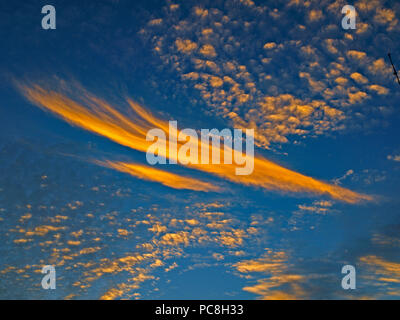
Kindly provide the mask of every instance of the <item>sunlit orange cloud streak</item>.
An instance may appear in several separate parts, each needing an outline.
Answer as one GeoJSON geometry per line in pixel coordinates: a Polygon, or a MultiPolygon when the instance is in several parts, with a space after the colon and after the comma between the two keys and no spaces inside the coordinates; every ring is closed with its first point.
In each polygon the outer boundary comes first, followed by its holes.
{"type": "MultiPolygon", "coordinates": [[[[157,118],[136,103],[129,99],[126,100],[135,113],[131,118],[121,113],[107,102],[81,89],[77,98],[73,99],[62,93],[46,89],[38,85],[19,84],[20,91],[34,104],[61,117],[69,123],[106,137],[115,142],[139,151],[146,152],[148,148],[153,142],[146,141],[146,135],[149,129],[160,128],[168,135],[168,122],[157,118]]],[[[370,196],[360,194],[347,189],[320,181],[285,168],[259,156],[254,158],[254,172],[250,175],[235,175],[236,166],[231,164],[187,164],[192,168],[213,174],[237,183],[264,188],[270,190],[277,190],[285,192],[291,192],[312,193],[322,195],[328,195],[332,198],[350,203],[354,203],[364,200],[373,200],[370,196]]],[[[169,153],[168,147],[164,154],[158,154],[168,158],[177,156],[169,153]]],[[[179,129],[176,135],[180,135],[179,129]]],[[[201,140],[197,144],[201,146],[201,140]]],[[[223,153],[224,149],[219,149],[223,153]]]]}
{"type": "Polygon", "coordinates": [[[107,161],[95,161],[95,163],[107,167],[112,168],[119,171],[127,173],[138,178],[150,181],[158,182],[166,186],[176,189],[188,189],[198,191],[218,191],[219,188],[210,183],[205,182],[171,173],[144,165],[135,164],[131,163],[117,162],[107,161]]]}

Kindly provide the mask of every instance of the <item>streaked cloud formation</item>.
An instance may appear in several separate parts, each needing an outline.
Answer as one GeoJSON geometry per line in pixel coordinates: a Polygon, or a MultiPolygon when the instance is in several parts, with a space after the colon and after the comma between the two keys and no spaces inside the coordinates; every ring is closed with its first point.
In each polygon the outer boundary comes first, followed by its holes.
{"type": "Polygon", "coordinates": [[[306,276],[297,274],[292,274],[288,272],[288,255],[285,251],[275,252],[270,249],[266,249],[266,253],[258,259],[241,261],[234,265],[234,266],[240,273],[249,274],[259,273],[269,275],[269,277],[263,279],[259,279],[255,285],[243,287],[243,290],[256,294],[262,299],[267,300],[293,300],[306,298],[306,293],[302,287],[307,278],[306,276]]]}
{"type": "Polygon", "coordinates": [[[198,191],[216,191],[220,189],[210,183],[204,182],[194,179],[167,172],[163,170],[156,169],[148,166],[131,163],[117,162],[107,161],[103,162],[99,161],[95,161],[95,163],[123,172],[125,172],[131,175],[141,179],[158,182],[166,186],[176,189],[188,189],[198,191]]]}
{"type": "MultiPolygon", "coordinates": [[[[146,133],[153,128],[159,128],[168,133],[168,125],[166,121],[157,118],[136,103],[129,99],[125,101],[130,107],[130,111],[134,112],[131,118],[118,111],[118,109],[102,99],[95,96],[79,86],[79,96],[71,99],[68,95],[68,90],[59,89],[65,93],[50,90],[36,84],[28,85],[23,83],[19,87],[21,91],[31,102],[47,111],[51,111],[68,122],[74,125],[103,136],[122,145],[145,153],[152,142],[146,141],[146,133]]],[[[254,157],[254,171],[251,175],[245,176],[236,175],[234,166],[227,164],[212,164],[208,165],[198,164],[188,164],[189,167],[205,172],[213,174],[236,183],[264,188],[268,190],[276,190],[286,192],[312,193],[322,195],[328,195],[335,199],[351,203],[363,200],[371,200],[371,197],[354,192],[336,185],[332,185],[306,176],[280,166],[262,157],[254,157]]],[[[135,176],[161,182],[158,170],[145,170],[141,168],[119,164],[110,165],[115,169],[130,173],[135,176]]],[[[181,186],[186,183],[186,188],[193,188],[192,182],[180,177],[181,186]]],[[[171,158],[170,147],[162,157],[171,158]]],[[[221,146],[219,152],[225,152],[221,146]]],[[[199,184],[205,186],[204,182],[199,184]]],[[[198,146],[203,142],[199,141],[198,146]]]]}

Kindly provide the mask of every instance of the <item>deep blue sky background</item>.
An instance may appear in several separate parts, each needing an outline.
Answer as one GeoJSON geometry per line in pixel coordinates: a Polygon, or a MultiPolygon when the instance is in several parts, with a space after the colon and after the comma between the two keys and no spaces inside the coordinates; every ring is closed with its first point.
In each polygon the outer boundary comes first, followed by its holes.
{"type": "MultiPolygon", "coordinates": [[[[176,299],[333,298],[400,298],[400,202],[399,87],[395,82],[387,60],[389,50],[400,69],[400,23],[394,22],[400,13],[400,6],[394,1],[373,1],[370,8],[359,10],[359,21],[369,26],[366,32],[347,31],[354,39],[346,40],[341,26],[340,0],[337,9],[328,9],[332,1],[310,1],[308,5],[276,1],[246,5],[237,1],[180,2],[178,11],[170,9],[172,2],[158,1],[51,1],[57,11],[57,30],[41,30],[41,8],[48,1],[2,1],[0,5],[0,36],[3,48],[0,52],[0,298],[83,298],[96,299],[106,296],[116,298],[176,299]],[[164,119],[176,119],[182,127],[205,128],[234,126],[214,104],[181,76],[193,67],[191,58],[175,49],[174,42],[178,37],[201,41],[196,30],[216,28],[212,17],[203,19],[193,13],[196,6],[207,9],[210,16],[213,8],[238,23],[222,27],[221,38],[211,40],[217,50],[216,65],[222,67],[229,57],[246,66],[252,75],[257,91],[247,103],[236,107],[237,115],[246,115],[262,96],[274,97],[287,93],[305,101],[321,100],[347,114],[341,130],[338,124],[320,134],[312,131],[303,135],[288,134],[286,143],[272,141],[268,148],[258,145],[257,153],[295,171],[375,197],[375,201],[351,205],[315,195],[282,193],[239,185],[177,167],[170,168],[172,172],[185,172],[223,186],[225,191],[218,193],[173,189],[92,164],[88,160],[95,158],[127,159],[144,163],[144,155],[73,126],[32,105],[15,89],[15,81],[77,82],[100,97],[114,101],[128,95],[164,119]],[[327,74],[331,63],[341,61],[347,83],[336,101],[313,89],[299,72],[306,72],[332,90],[337,84],[327,74]],[[357,291],[341,290],[341,267],[347,263],[357,267],[357,291]],[[57,290],[41,290],[41,266],[55,264],[57,272],[57,290]],[[369,85],[376,84],[390,91],[380,95],[349,78],[353,72],[364,73],[369,85]],[[240,42],[239,49],[221,55],[216,43],[227,41],[230,35],[240,42]],[[350,86],[366,92],[369,97],[357,103],[345,105],[350,86]],[[185,235],[188,239],[172,244],[161,241],[166,233],[185,235]],[[281,51],[266,52],[262,45],[273,42],[282,45],[281,51]],[[356,61],[347,53],[351,50],[366,52],[366,57],[356,61]],[[325,39],[335,39],[336,53],[327,52],[325,39]],[[369,69],[378,59],[385,59],[382,72],[369,69]],[[306,55],[301,47],[315,47],[316,55],[306,55]],[[321,10],[323,16],[314,21],[308,13],[321,10]],[[173,31],[180,21],[187,21],[182,31],[173,31]],[[260,80],[259,73],[271,74],[272,80],[260,80]],[[161,53],[154,50],[160,37],[163,42],[161,53]],[[262,54],[273,60],[265,65],[260,63],[262,54]],[[160,232],[147,230],[153,226],[166,226],[160,232]],[[161,26],[151,26],[152,19],[162,19],[161,26]],[[306,26],[304,32],[295,31],[298,25],[306,26]],[[141,256],[132,262],[120,259],[141,256]],[[252,23],[250,31],[244,27],[246,21],[252,23]],[[382,11],[390,18],[378,18],[382,11]],[[282,15],[274,19],[274,9],[282,15]],[[179,61],[179,67],[174,67],[172,61],[179,61]],[[184,222],[194,218],[198,223],[184,222]],[[220,228],[209,226],[214,221],[220,228]],[[320,201],[330,201],[327,207],[320,201]]],[[[255,124],[261,126],[265,119],[258,117],[255,124]]],[[[363,8],[362,2],[355,2],[356,9],[363,8]]]]}

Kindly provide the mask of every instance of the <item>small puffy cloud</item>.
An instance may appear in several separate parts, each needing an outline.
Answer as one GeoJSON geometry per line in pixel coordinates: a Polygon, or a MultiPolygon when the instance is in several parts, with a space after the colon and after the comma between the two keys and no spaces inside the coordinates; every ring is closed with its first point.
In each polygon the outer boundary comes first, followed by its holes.
{"type": "Polygon", "coordinates": [[[192,41],[188,39],[183,40],[181,39],[177,39],[175,42],[176,47],[178,51],[185,53],[190,53],[195,50],[197,49],[197,44],[192,41]]]}
{"type": "Polygon", "coordinates": [[[199,224],[199,221],[195,219],[186,219],[185,222],[191,226],[194,226],[199,224]]]}
{"type": "Polygon", "coordinates": [[[315,201],[314,204],[319,206],[326,207],[332,207],[333,204],[332,201],[325,200],[321,200],[319,201],[315,201]]]}
{"type": "Polygon", "coordinates": [[[302,5],[306,7],[307,7],[311,4],[307,1],[299,0],[292,0],[286,5],[289,7],[294,6],[298,6],[302,5]]]}
{"type": "Polygon", "coordinates": [[[207,57],[212,58],[216,56],[216,52],[214,48],[211,44],[205,44],[200,48],[200,52],[203,56],[207,57]]]}
{"type": "Polygon", "coordinates": [[[165,272],[169,272],[174,269],[178,267],[178,265],[175,261],[173,264],[166,268],[165,267],[165,272]]]}
{"type": "Polygon", "coordinates": [[[362,60],[366,58],[367,56],[365,52],[354,50],[351,50],[347,51],[347,56],[353,59],[358,60],[362,60]]]}
{"type": "Polygon", "coordinates": [[[358,91],[353,93],[351,92],[348,93],[348,100],[350,104],[357,104],[362,102],[369,97],[367,93],[360,91],[358,91]]]}
{"type": "Polygon", "coordinates": [[[255,5],[255,3],[253,1],[249,0],[239,0],[241,4],[251,7],[255,5]]]}
{"type": "Polygon", "coordinates": [[[300,78],[304,78],[308,80],[308,83],[313,92],[320,92],[324,90],[326,86],[325,85],[322,81],[317,80],[310,75],[310,73],[304,72],[300,72],[299,75],[300,78]]]}
{"type": "Polygon", "coordinates": [[[221,231],[220,235],[217,240],[219,244],[224,246],[231,247],[236,247],[242,245],[244,239],[247,235],[244,230],[236,229],[237,230],[229,231],[221,231]]]}
{"type": "Polygon", "coordinates": [[[310,11],[308,15],[309,21],[313,22],[321,20],[323,18],[323,14],[321,10],[316,10],[314,9],[310,11]]]}
{"type": "Polygon", "coordinates": [[[215,260],[220,261],[224,260],[224,256],[222,254],[218,253],[213,253],[213,255],[212,255],[214,259],[217,259],[215,260]]]}
{"type": "Polygon", "coordinates": [[[334,46],[335,40],[333,39],[326,39],[325,42],[325,46],[328,51],[332,54],[337,54],[338,52],[337,48],[334,46]]]}
{"type": "Polygon", "coordinates": [[[345,39],[350,40],[354,40],[354,39],[353,35],[349,33],[345,33],[344,35],[345,39]]]}
{"type": "Polygon", "coordinates": [[[71,240],[67,241],[67,244],[73,246],[77,246],[81,244],[81,242],[77,240],[76,241],[74,240],[71,240]]]}
{"type": "Polygon", "coordinates": [[[344,86],[345,85],[349,82],[348,81],[346,78],[342,77],[339,77],[335,79],[336,80],[334,81],[340,85],[344,86]]]}
{"type": "Polygon", "coordinates": [[[357,26],[356,33],[358,34],[362,34],[366,32],[369,28],[369,25],[366,23],[359,22],[358,24],[357,22],[357,26]]]}
{"type": "Polygon", "coordinates": [[[149,21],[148,24],[150,26],[154,26],[161,25],[163,20],[160,18],[158,19],[154,19],[149,21]]]}
{"type": "Polygon", "coordinates": [[[179,4],[171,4],[169,7],[171,11],[175,11],[175,10],[179,9],[179,4]]]}
{"type": "Polygon", "coordinates": [[[269,42],[265,44],[264,44],[263,48],[267,50],[268,50],[276,48],[277,44],[274,42],[269,42]]]}
{"type": "Polygon", "coordinates": [[[388,70],[389,71],[388,67],[385,62],[383,58],[382,58],[375,60],[368,68],[368,70],[372,73],[376,75],[382,75],[387,74],[388,70]]]}
{"type": "Polygon", "coordinates": [[[356,8],[361,11],[364,12],[375,11],[377,7],[381,6],[380,5],[380,1],[378,0],[359,0],[356,4],[356,8]]]}
{"type": "Polygon", "coordinates": [[[385,95],[389,93],[389,90],[386,88],[382,86],[378,85],[374,84],[376,85],[370,85],[369,88],[370,90],[374,91],[380,95],[385,95]]]}
{"type": "Polygon", "coordinates": [[[167,228],[164,226],[158,223],[156,223],[150,228],[148,228],[148,230],[157,234],[162,233],[167,231],[167,228]]]}
{"type": "Polygon", "coordinates": [[[184,74],[182,75],[182,79],[187,80],[187,79],[194,80],[198,80],[199,78],[199,74],[196,72],[189,72],[191,73],[184,74]]]}
{"type": "Polygon", "coordinates": [[[220,78],[216,76],[211,76],[210,79],[210,85],[215,88],[220,87],[223,85],[223,80],[220,78]]]}
{"type": "Polygon", "coordinates": [[[187,245],[189,244],[189,241],[188,232],[180,231],[176,233],[168,233],[162,236],[161,241],[161,243],[166,245],[177,246],[182,244],[187,245]]]}
{"type": "Polygon", "coordinates": [[[301,49],[301,51],[305,54],[309,56],[315,56],[316,54],[316,49],[313,47],[309,45],[305,46],[304,45],[301,49]]]}
{"type": "Polygon", "coordinates": [[[196,16],[204,18],[205,17],[208,15],[208,10],[200,7],[195,7],[194,10],[194,12],[196,16]]]}
{"type": "Polygon", "coordinates": [[[207,36],[211,35],[213,33],[213,29],[211,28],[206,28],[202,30],[202,35],[207,36]]]}
{"type": "Polygon", "coordinates": [[[357,72],[353,73],[350,76],[353,80],[360,84],[364,84],[368,83],[368,79],[361,74],[357,72]]]}

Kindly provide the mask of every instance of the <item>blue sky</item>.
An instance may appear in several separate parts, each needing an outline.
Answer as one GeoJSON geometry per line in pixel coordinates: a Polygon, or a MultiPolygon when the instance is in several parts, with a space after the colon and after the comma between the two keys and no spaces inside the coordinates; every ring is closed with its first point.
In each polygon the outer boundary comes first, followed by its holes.
{"type": "MultiPolygon", "coordinates": [[[[53,1],[57,16],[57,30],[42,30],[41,25],[43,0],[0,4],[0,34],[5,50],[0,51],[0,230],[0,297],[4,299],[325,299],[398,299],[400,295],[399,215],[400,203],[399,88],[386,55],[390,51],[395,64],[400,68],[400,5],[394,1],[245,1],[147,1],[139,4],[128,1],[53,1]],[[152,114],[157,121],[177,120],[180,128],[253,128],[255,132],[256,156],[291,170],[286,184],[279,171],[271,183],[268,171],[256,166],[253,175],[255,183],[205,170],[176,165],[156,166],[160,170],[174,174],[172,181],[160,181],[162,174],[149,174],[145,178],[98,165],[95,160],[148,165],[137,143],[115,138],[67,117],[65,111],[73,101],[94,114],[102,110],[100,102],[107,103],[137,126],[141,123],[130,108],[127,97],[152,114]],[[357,273],[357,290],[341,289],[341,267],[347,264],[355,265],[357,273]],[[357,29],[343,31],[341,8],[346,4],[354,5],[357,12],[357,29]],[[57,276],[57,290],[41,289],[41,267],[55,265],[57,276]],[[183,177],[190,179],[185,189],[173,184],[183,177]],[[309,187],[310,176],[318,181],[315,187],[309,187]],[[195,184],[207,186],[201,191],[194,189],[195,184]]],[[[102,117],[103,124],[111,125],[110,118],[102,117]]]]}

